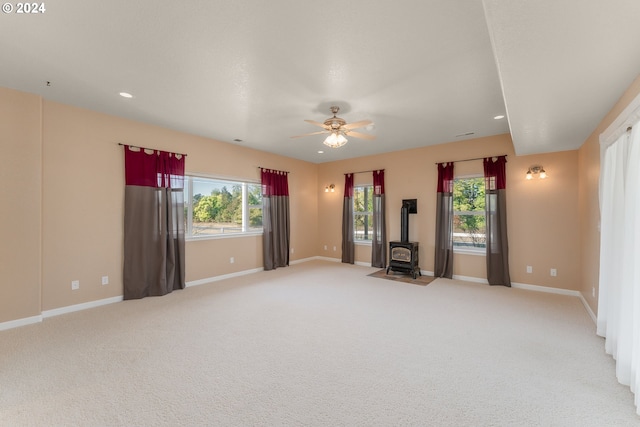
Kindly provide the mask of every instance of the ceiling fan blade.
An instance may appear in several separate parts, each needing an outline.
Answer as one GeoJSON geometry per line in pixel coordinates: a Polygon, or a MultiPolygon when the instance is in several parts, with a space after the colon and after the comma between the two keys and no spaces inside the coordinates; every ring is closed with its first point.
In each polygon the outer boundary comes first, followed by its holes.
{"type": "Polygon", "coordinates": [[[304,120],[305,122],[321,127],[325,129],[330,130],[330,127],[329,127],[323,123],[317,122],[318,121],[308,120],[304,120]]]}
{"type": "Polygon", "coordinates": [[[376,138],[375,135],[365,134],[360,132],[350,131],[346,131],[345,134],[352,137],[370,140],[374,140],[376,138]]]}
{"type": "Polygon", "coordinates": [[[291,136],[290,138],[297,138],[314,135],[321,134],[326,134],[331,132],[327,130],[323,131],[321,131],[309,133],[304,134],[295,136],[291,136]]]}
{"type": "Polygon", "coordinates": [[[370,120],[363,120],[356,122],[352,123],[348,123],[342,126],[343,129],[347,129],[348,130],[366,126],[371,124],[374,123],[370,120]]]}

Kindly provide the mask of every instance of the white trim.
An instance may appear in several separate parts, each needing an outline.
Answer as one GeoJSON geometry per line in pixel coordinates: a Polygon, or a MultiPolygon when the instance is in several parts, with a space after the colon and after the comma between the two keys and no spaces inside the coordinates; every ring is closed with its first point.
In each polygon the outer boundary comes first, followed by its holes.
{"type": "Polygon", "coordinates": [[[293,265],[318,259],[318,257],[308,257],[310,258],[305,258],[297,260],[291,261],[290,260],[290,265],[293,265]]]}
{"type": "Polygon", "coordinates": [[[604,149],[613,143],[626,131],[627,127],[632,126],[640,120],[640,93],[629,104],[607,128],[607,129],[600,134],[599,139],[601,145],[601,149],[604,149]]]}
{"type": "Polygon", "coordinates": [[[524,284],[520,283],[512,283],[511,284],[513,288],[523,289],[528,290],[556,294],[579,297],[581,295],[579,291],[556,288],[537,285],[524,284]]]}
{"type": "Polygon", "coordinates": [[[453,275],[452,279],[457,280],[472,282],[479,283],[488,285],[489,284],[487,279],[479,278],[474,277],[457,275],[453,275]]]}
{"type": "Polygon", "coordinates": [[[263,271],[265,269],[261,267],[256,269],[245,270],[233,273],[217,276],[186,282],[185,287],[199,286],[205,284],[223,280],[231,278],[238,277],[263,271]]]}
{"type": "Polygon", "coordinates": [[[486,257],[486,248],[477,248],[480,250],[474,250],[461,247],[456,247],[454,244],[453,250],[454,254],[468,255],[475,256],[479,256],[486,257]]]}
{"type": "MultiPolygon", "coordinates": [[[[582,295],[579,291],[556,288],[538,285],[534,285],[514,282],[511,282],[511,286],[512,288],[528,290],[532,291],[541,292],[564,295],[570,296],[581,297],[582,295]]],[[[489,283],[487,279],[467,276],[455,275],[453,277],[454,280],[458,280],[479,283],[488,285],[489,283]]]]}
{"type": "MultiPolygon", "coordinates": [[[[122,296],[118,296],[44,311],[40,315],[0,323],[0,331],[42,322],[44,319],[60,315],[124,301],[122,296]]],[[[596,316],[591,309],[582,293],[578,291],[512,282],[512,288],[578,297],[582,302],[591,319],[596,323],[596,316]]],[[[265,270],[262,268],[257,268],[198,280],[186,282],[185,287],[196,286],[235,277],[256,273],[265,270]]],[[[332,262],[341,262],[341,259],[317,256],[315,256],[289,262],[291,265],[316,260],[322,260],[332,262]]],[[[452,279],[485,284],[489,285],[487,279],[458,275],[454,275],[452,279]]],[[[434,276],[434,272],[425,270],[420,270],[421,274],[425,276],[434,276]]],[[[370,263],[356,262],[355,264],[360,266],[371,267],[370,263]]]]}
{"type": "Polygon", "coordinates": [[[232,233],[226,233],[209,235],[185,236],[185,242],[201,241],[222,239],[235,238],[248,237],[257,236],[261,236],[264,234],[262,230],[258,231],[252,231],[232,233]]]}
{"type": "MultiPolygon", "coordinates": [[[[325,261],[341,263],[343,261],[339,258],[335,258],[319,256],[308,258],[307,257],[306,261],[317,260],[321,260],[325,261]]],[[[364,262],[354,261],[354,265],[362,266],[367,267],[372,267],[370,262],[364,262]]]]}
{"type": "MultiPolygon", "coordinates": [[[[597,319],[587,302],[582,293],[578,291],[543,286],[512,282],[511,285],[512,288],[521,289],[532,291],[563,295],[576,297],[580,299],[589,315],[595,324],[597,319]]],[[[467,281],[485,284],[489,284],[486,279],[464,276],[454,275],[452,279],[458,280],[467,281]]]]}
{"type": "Polygon", "coordinates": [[[313,258],[314,259],[321,260],[333,262],[341,262],[341,259],[328,257],[318,256],[313,258]]]}
{"type": "Polygon", "coordinates": [[[14,320],[0,323],[0,331],[11,329],[32,324],[42,322],[42,315],[35,316],[19,319],[14,320]]]}
{"type": "Polygon", "coordinates": [[[123,302],[123,296],[116,296],[118,297],[113,297],[79,304],[57,308],[56,309],[48,310],[42,312],[42,316],[44,319],[60,315],[88,309],[119,302],[123,302]]]}
{"type": "Polygon", "coordinates": [[[254,179],[228,175],[220,175],[208,174],[196,172],[185,172],[185,176],[188,176],[198,178],[202,178],[212,180],[227,181],[231,181],[239,183],[245,182],[249,184],[255,184],[260,185],[262,180],[258,179],[254,179]]]}
{"type": "MultiPolygon", "coordinates": [[[[251,269],[228,274],[201,279],[186,282],[185,287],[199,286],[205,284],[223,280],[235,277],[238,277],[259,272],[264,271],[264,268],[260,267],[260,268],[251,269]]],[[[336,258],[331,258],[325,257],[316,256],[290,261],[290,265],[298,264],[315,260],[321,260],[333,262],[341,262],[341,260],[336,258]]],[[[370,266],[370,264],[358,263],[358,265],[370,266]]]]}
{"type": "Polygon", "coordinates": [[[580,291],[580,293],[579,297],[588,313],[595,324],[597,324],[597,317],[593,311],[584,297],[584,296],[580,291]]]}

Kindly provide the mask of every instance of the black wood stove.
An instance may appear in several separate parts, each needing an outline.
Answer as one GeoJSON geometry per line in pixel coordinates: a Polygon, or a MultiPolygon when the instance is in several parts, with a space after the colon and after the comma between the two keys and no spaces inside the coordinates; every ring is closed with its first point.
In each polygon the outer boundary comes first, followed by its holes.
{"type": "Polygon", "coordinates": [[[411,274],[414,280],[421,274],[419,266],[419,242],[410,242],[408,237],[409,231],[409,213],[417,213],[416,202],[415,198],[409,200],[403,200],[403,205],[401,211],[401,241],[393,241],[389,242],[389,254],[390,260],[386,272],[388,274],[389,270],[411,274]]]}

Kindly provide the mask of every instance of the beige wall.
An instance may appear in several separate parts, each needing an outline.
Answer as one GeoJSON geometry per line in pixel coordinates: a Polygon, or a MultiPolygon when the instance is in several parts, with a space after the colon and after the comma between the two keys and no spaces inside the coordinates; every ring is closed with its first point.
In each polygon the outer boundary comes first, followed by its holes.
{"type": "MultiPolygon", "coordinates": [[[[433,271],[436,162],[507,154],[508,218],[512,282],[582,291],[594,312],[598,303],[591,293],[593,287],[597,293],[599,246],[598,218],[599,135],[640,92],[639,76],[579,150],[531,156],[515,156],[509,134],[317,165],[43,100],[39,96],[0,88],[0,194],[5,202],[0,207],[0,323],[40,315],[42,311],[122,295],[122,219],[124,178],[121,142],[187,153],[187,172],[221,177],[259,180],[257,165],[290,171],[292,260],[319,256],[341,258],[341,220],[344,173],[385,168],[389,239],[399,239],[399,209],[402,198],[418,198],[418,214],[410,216],[410,238],[420,242],[422,270],[433,271]],[[550,177],[546,180],[525,181],[524,174],[529,166],[542,163],[550,177]],[[71,292],[71,280],[80,280],[80,290],[71,292]],[[336,193],[324,193],[324,186],[335,183],[336,193]],[[99,279],[108,274],[111,284],[102,286],[99,279]],[[549,276],[549,268],[557,268],[558,277],[549,276]],[[533,265],[533,274],[526,273],[526,265],[533,265]]],[[[261,237],[248,237],[186,242],[188,282],[261,267],[261,237]]],[[[454,269],[456,275],[477,278],[485,278],[484,257],[457,254],[454,269]]],[[[456,175],[481,173],[481,164],[477,161],[456,164],[456,175]]],[[[370,260],[370,247],[356,247],[356,260],[367,264],[370,260]]],[[[370,174],[357,174],[356,183],[370,182],[370,174]]]]}
{"type": "Polygon", "coordinates": [[[40,97],[0,88],[0,264],[0,323],[7,321],[40,315],[41,247],[42,148],[41,127],[41,101],[40,97]]]}
{"type": "MultiPolygon", "coordinates": [[[[2,195],[4,201],[0,213],[2,269],[0,277],[0,322],[37,316],[43,311],[122,295],[122,268],[124,176],[122,148],[119,142],[188,154],[186,165],[187,173],[259,181],[259,166],[290,171],[291,217],[291,261],[311,257],[316,253],[317,227],[316,165],[166,129],[44,100],[37,96],[0,88],[1,146],[2,195]],[[80,289],[71,291],[71,280],[80,280],[80,289]],[[104,287],[101,283],[102,276],[109,276],[110,283],[104,287]]],[[[186,280],[193,281],[262,267],[261,236],[246,237],[190,241],[186,245],[186,280]]]]}
{"type": "MultiPolygon", "coordinates": [[[[400,210],[402,198],[418,198],[418,213],[410,216],[410,240],[420,242],[420,266],[422,270],[433,271],[435,231],[435,214],[437,169],[434,163],[497,155],[507,154],[508,235],[509,233],[511,278],[515,282],[575,290],[579,289],[579,221],[577,184],[578,180],[578,157],[576,151],[532,156],[515,156],[510,135],[494,136],[323,164],[319,168],[318,184],[319,232],[318,250],[324,256],[341,258],[341,219],[344,184],[344,173],[385,168],[385,189],[387,205],[387,236],[389,240],[400,239],[400,210]],[[525,180],[525,173],[530,165],[543,164],[550,177],[545,180],[525,180]],[[324,193],[323,188],[333,182],[336,186],[336,193],[324,193]],[[552,278],[549,273],[551,268],[557,269],[558,275],[552,278]],[[533,266],[533,274],[526,273],[526,265],[533,266]]],[[[454,275],[486,279],[485,258],[481,256],[455,254],[454,275]]],[[[481,161],[456,163],[455,175],[483,174],[481,161]]],[[[370,263],[370,247],[356,246],[356,261],[370,263]]],[[[373,181],[368,171],[355,177],[356,184],[373,181]]]]}
{"type": "Polygon", "coordinates": [[[603,119],[579,150],[580,177],[579,182],[579,203],[581,215],[581,240],[580,244],[581,266],[581,291],[594,313],[597,313],[597,301],[599,277],[599,249],[600,241],[599,224],[600,220],[599,203],[599,194],[600,154],[599,135],[617,118],[633,99],[640,95],[640,75],[629,87],[610,111],[603,119]]]}
{"type": "MultiPolygon", "coordinates": [[[[186,173],[260,181],[258,166],[290,171],[291,215],[291,246],[295,251],[292,260],[310,257],[315,254],[316,229],[307,225],[315,223],[317,212],[315,194],[307,189],[315,187],[317,166],[305,162],[127,120],[52,102],[44,101],[44,109],[43,266],[43,310],[114,296],[122,295],[122,222],[124,183],[123,154],[119,142],[187,154],[186,173]],[[80,280],[80,290],[71,291],[71,280],[80,280]],[[100,278],[105,275],[110,276],[110,284],[102,287],[100,278]]],[[[262,267],[261,236],[186,241],[186,281],[192,281],[262,267]]]]}

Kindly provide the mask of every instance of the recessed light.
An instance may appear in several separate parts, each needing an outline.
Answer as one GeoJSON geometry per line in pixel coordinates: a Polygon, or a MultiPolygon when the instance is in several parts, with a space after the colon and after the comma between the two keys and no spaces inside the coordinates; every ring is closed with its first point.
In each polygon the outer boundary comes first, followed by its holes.
{"type": "Polygon", "coordinates": [[[316,153],[321,154],[325,153],[323,152],[325,151],[320,150],[316,153]]]}
{"type": "Polygon", "coordinates": [[[496,120],[502,119],[506,116],[503,115],[498,115],[493,118],[496,120]]]}
{"type": "Polygon", "coordinates": [[[120,92],[119,95],[125,98],[133,98],[133,95],[129,93],[125,92],[120,92]]]}

